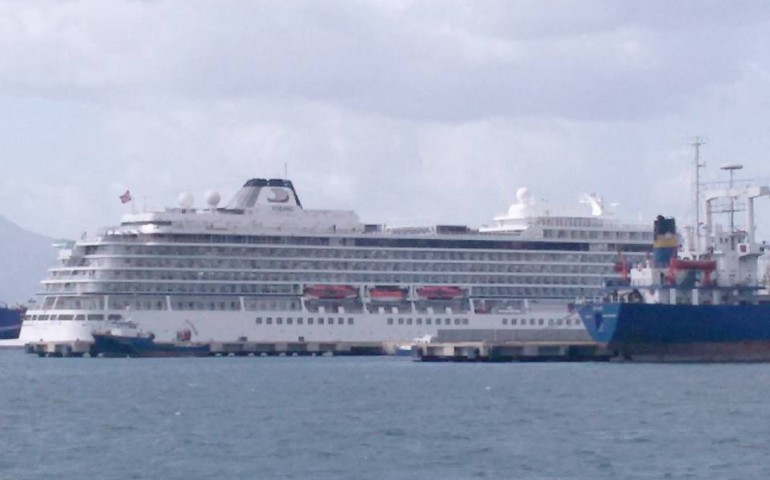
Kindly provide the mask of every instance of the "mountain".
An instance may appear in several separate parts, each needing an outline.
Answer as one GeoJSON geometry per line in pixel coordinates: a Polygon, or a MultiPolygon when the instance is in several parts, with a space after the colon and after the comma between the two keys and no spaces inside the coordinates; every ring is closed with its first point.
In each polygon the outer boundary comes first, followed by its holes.
{"type": "Polygon", "coordinates": [[[57,251],[52,245],[54,240],[45,236],[25,230],[0,215],[0,302],[26,304],[28,299],[34,298],[35,293],[40,292],[42,288],[40,282],[47,274],[47,269],[56,265],[57,251]]]}

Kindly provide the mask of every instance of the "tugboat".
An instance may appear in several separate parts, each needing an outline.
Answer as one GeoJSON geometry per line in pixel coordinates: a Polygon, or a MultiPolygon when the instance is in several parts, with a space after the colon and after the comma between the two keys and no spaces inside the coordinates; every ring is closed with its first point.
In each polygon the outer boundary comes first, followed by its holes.
{"type": "Polygon", "coordinates": [[[689,244],[681,250],[674,219],[658,216],[654,223],[654,243],[652,255],[645,264],[626,269],[620,279],[610,283],[603,298],[585,303],[578,308],[582,320],[592,338],[613,352],[614,360],[660,362],[770,362],[770,296],[762,294],[758,279],[758,258],[765,252],[765,245],[756,242],[754,236],[754,199],[770,195],[768,186],[733,187],[732,171],[741,167],[732,165],[724,168],[731,171],[731,179],[728,189],[705,192],[706,221],[703,236],[696,230],[689,230],[689,244]],[[743,231],[734,229],[734,213],[738,204],[746,210],[746,227],[743,231]],[[730,228],[725,230],[711,221],[715,212],[728,212],[730,219],[730,228]]]}
{"type": "Polygon", "coordinates": [[[123,321],[119,323],[114,323],[110,329],[105,331],[92,333],[94,341],[90,352],[92,356],[115,357],[199,357],[211,355],[209,344],[191,342],[191,330],[185,329],[178,331],[176,341],[170,342],[156,342],[154,334],[139,331],[135,323],[123,321]]]}

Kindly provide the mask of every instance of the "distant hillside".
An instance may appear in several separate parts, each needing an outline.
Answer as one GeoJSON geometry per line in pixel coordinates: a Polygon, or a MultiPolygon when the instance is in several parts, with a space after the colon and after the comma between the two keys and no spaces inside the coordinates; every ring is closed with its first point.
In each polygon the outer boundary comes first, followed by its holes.
{"type": "Polygon", "coordinates": [[[52,267],[56,263],[57,251],[52,245],[53,239],[25,230],[6,219],[0,215],[0,302],[5,302],[9,304],[19,303],[26,304],[27,300],[33,297],[35,293],[41,290],[40,281],[46,276],[48,268],[52,267]]]}

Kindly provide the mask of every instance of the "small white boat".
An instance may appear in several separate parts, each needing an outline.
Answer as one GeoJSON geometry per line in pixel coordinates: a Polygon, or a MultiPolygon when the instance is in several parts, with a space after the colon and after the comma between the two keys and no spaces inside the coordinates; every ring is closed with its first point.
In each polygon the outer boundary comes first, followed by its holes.
{"type": "Polygon", "coordinates": [[[432,339],[432,335],[427,334],[420,337],[413,338],[411,342],[399,345],[394,352],[398,356],[411,356],[412,352],[412,347],[416,345],[422,345],[429,344],[432,339]]]}

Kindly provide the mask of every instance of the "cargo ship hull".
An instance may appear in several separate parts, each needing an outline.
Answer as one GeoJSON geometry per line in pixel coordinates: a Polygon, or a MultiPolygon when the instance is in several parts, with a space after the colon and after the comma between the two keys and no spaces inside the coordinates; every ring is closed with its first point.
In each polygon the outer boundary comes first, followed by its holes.
{"type": "Polygon", "coordinates": [[[615,360],[655,362],[761,362],[770,361],[770,304],[744,305],[680,305],[629,303],[605,303],[601,304],[587,304],[578,309],[582,320],[592,338],[615,352],[615,360]]]}
{"type": "Polygon", "coordinates": [[[19,336],[22,323],[23,310],[16,308],[9,308],[0,306],[0,340],[4,340],[17,339],[19,336]]]}

